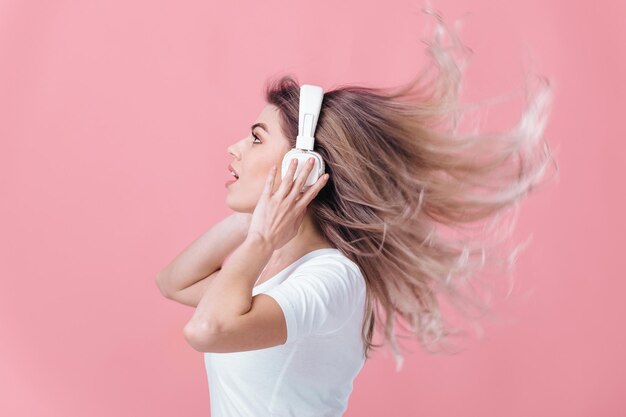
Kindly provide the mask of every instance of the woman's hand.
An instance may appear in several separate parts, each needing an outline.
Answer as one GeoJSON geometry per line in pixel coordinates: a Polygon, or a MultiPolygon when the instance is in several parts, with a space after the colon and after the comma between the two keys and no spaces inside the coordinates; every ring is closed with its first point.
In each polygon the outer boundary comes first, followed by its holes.
{"type": "Polygon", "coordinates": [[[287,173],[275,192],[273,192],[277,169],[275,164],[271,169],[260,197],[252,216],[248,236],[257,235],[270,244],[274,251],[283,246],[296,235],[306,213],[307,206],[327,182],[329,174],[325,174],[318,179],[316,183],[304,192],[299,193],[313,166],[313,158],[311,157],[296,179],[292,181],[297,165],[297,159],[292,160],[287,173]]]}

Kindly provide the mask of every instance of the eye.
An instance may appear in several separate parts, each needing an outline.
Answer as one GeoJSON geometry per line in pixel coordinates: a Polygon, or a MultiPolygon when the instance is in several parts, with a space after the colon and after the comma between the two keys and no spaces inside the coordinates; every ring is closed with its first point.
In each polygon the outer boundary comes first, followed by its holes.
{"type": "Polygon", "coordinates": [[[255,136],[254,131],[252,131],[251,134],[253,138],[253,143],[261,143],[260,140],[260,139],[256,134],[255,136]],[[259,142],[254,142],[254,140],[259,140],[259,142]]]}

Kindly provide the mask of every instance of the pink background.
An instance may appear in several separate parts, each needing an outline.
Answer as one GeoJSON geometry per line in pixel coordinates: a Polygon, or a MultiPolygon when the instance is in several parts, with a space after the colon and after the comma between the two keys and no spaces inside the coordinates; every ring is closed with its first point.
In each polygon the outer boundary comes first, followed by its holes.
{"type": "MultiPolygon", "coordinates": [[[[227,145],[242,137],[263,106],[262,87],[267,78],[292,72],[300,81],[330,87],[345,83],[390,86],[408,80],[426,60],[422,39],[426,20],[417,1],[240,2],[175,1],[4,1],[0,2],[0,255],[1,267],[0,416],[209,416],[209,400],[202,355],[186,344],[181,330],[194,310],[162,298],[154,282],[155,274],[193,239],[226,215],[227,145]]],[[[434,3],[449,23],[469,12],[461,32],[463,41],[475,51],[466,76],[466,101],[511,92],[522,84],[522,65],[531,51],[533,69],[552,78],[555,91],[554,106],[546,134],[561,166],[561,179],[533,194],[523,205],[515,237],[519,240],[532,234],[532,244],[520,256],[516,269],[517,301],[503,306],[507,320],[486,324],[486,338],[456,357],[429,356],[412,343],[402,373],[395,373],[392,357],[379,349],[356,380],[347,416],[535,416],[626,416],[625,301],[625,166],[626,4],[622,1],[587,2],[527,0],[512,2],[446,0],[434,3]]],[[[500,112],[489,121],[496,126],[510,126],[515,113],[500,112]]]]}

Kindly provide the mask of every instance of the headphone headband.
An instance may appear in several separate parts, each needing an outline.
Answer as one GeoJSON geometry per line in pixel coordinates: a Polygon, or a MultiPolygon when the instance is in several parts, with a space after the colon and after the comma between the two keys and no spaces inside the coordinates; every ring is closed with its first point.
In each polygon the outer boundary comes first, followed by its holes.
{"type": "Polygon", "coordinates": [[[314,147],[314,134],[316,129],[323,98],[324,92],[322,87],[308,84],[304,84],[300,86],[299,109],[299,116],[298,135],[296,139],[296,149],[313,151],[314,147]]]}
{"type": "Polygon", "coordinates": [[[283,179],[289,169],[289,165],[293,159],[299,160],[299,164],[294,175],[294,179],[298,176],[304,165],[310,158],[314,158],[314,165],[305,182],[300,192],[313,185],[325,171],[325,163],[321,155],[314,150],[315,134],[324,93],[322,87],[305,84],[300,86],[298,134],[295,147],[286,153],[283,158],[281,170],[283,179]]]}

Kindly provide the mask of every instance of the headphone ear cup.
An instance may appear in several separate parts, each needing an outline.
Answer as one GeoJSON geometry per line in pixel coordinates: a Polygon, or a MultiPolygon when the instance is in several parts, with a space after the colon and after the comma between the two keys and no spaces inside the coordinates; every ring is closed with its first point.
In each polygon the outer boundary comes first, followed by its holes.
{"type": "Polygon", "coordinates": [[[284,180],[292,160],[297,158],[298,162],[298,165],[293,179],[297,178],[305,163],[310,157],[314,157],[314,165],[310,172],[308,177],[303,186],[303,189],[307,188],[314,184],[318,179],[322,175],[325,173],[325,165],[323,159],[319,153],[312,151],[305,152],[298,149],[292,149],[283,157],[281,168],[281,180],[284,180]]]}

